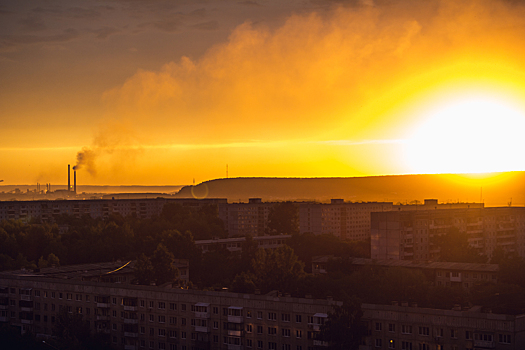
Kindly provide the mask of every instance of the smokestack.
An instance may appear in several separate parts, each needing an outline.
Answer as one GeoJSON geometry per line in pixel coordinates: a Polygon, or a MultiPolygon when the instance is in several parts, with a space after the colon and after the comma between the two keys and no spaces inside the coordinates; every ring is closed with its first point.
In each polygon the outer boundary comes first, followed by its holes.
{"type": "Polygon", "coordinates": [[[68,164],[68,186],[67,190],[70,191],[71,187],[70,178],[70,164],[68,164]]]}
{"type": "Polygon", "coordinates": [[[76,190],[77,192],[76,187],[76,170],[74,170],[74,188],[73,190],[76,195],[76,190]]]}

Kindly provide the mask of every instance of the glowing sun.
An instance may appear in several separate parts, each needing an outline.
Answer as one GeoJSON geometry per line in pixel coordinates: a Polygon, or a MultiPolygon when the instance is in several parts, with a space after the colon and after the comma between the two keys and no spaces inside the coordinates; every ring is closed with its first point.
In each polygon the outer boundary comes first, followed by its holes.
{"type": "Polygon", "coordinates": [[[523,153],[525,142],[525,111],[515,103],[478,96],[474,97],[459,99],[432,109],[413,130],[406,144],[406,162],[413,173],[471,173],[525,170],[525,157],[523,153]]]}

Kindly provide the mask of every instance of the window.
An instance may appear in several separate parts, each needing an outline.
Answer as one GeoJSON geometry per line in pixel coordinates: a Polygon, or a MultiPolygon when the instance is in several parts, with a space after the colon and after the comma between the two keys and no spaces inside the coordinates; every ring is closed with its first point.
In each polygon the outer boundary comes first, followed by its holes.
{"type": "Polygon", "coordinates": [[[145,334],[145,327],[143,326],[140,327],[140,332],[141,334],[145,334]]]}
{"type": "Polygon", "coordinates": [[[376,322],[375,325],[375,330],[377,331],[381,331],[382,329],[382,323],[378,322],[376,322]]]}
{"type": "Polygon", "coordinates": [[[302,338],[302,330],[296,330],[296,338],[302,338]]]}
{"type": "Polygon", "coordinates": [[[510,344],[511,342],[511,335],[501,334],[499,334],[499,343],[510,344]]]}
{"type": "Polygon", "coordinates": [[[186,339],[186,332],[185,331],[181,331],[181,337],[182,339],[186,339]]]}
{"type": "Polygon", "coordinates": [[[169,306],[170,310],[174,311],[177,310],[176,304],[174,303],[170,303],[169,306]]]}
{"type": "Polygon", "coordinates": [[[257,327],[257,334],[262,334],[263,332],[263,327],[259,325],[257,327]]]}
{"type": "Polygon", "coordinates": [[[253,328],[251,324],[247,324],[246,327],[246,332],[248,333],[252,333],[253,329],[253,328]]]}
{"type": "Polygon", "coordinates": [[[395,324],[389,323],[389,332],[395,332],[395,324]]]}
{"type": "Polygon", "coordinates": [[[149,301],[149,308],[153,308],[154,306],[154,302],[153,301],[149,301]]]}
{"type": "Polygon", "coordinates": [[[268,327],[268,334],[271,335],[276,335],[277,331],[277,328],[275,327],[268,327]]]}
{"type": "Polygon", "coordinates": [[[182,326],[186,326],[186,318],[181,318],[181,324],[182,326]]]}
{"type": "Polygon", "coordinates": [[[118,298],[114,297],[112,299],[112,304],[117,304],[117,299],[118,298]]]}
{"type": "Polygon", "coordinates": [[[419,350],[430,350],[430,348],[428,344],[424,343],[419,343],[419,350]]]}
{"type": "Polygon", "coordinates": [[[217,315],[218,313],[219,308],[217,307],[213,307],[212,310],[213,314],[217,315]]]}
{"type": "Polygon", "coordinates": [[[247,310],[246,312],[246,316],[247,318],[251,318],[252,316],[252,314],[250,310],[247,310]]]}
{"type": "Polygon", "coordinates": [[[144,300],[140,300],[140,307],[144,307],[145,305],[145,301],[144,300]]]}
{"type": "Polygon", "coordinates": [[[184,311],[182,312],[186,311],[186,304],[181,304],[181,311],[184,311]]]}
{"type": "Polygon", "coordinates": [[[273,320],[274,322],[277,318],[276,313],[270,312],[268,314],[268,320],[273,320]]]}
{"type": "Polygon", "coordinates": [[[247,349],[248,348],[252,348],[252,341],[251,339],[246,339],[245,341],[247,349]]]}
{"type": "Polygon", "coordinates": [[[291,345],[289,344],[282,344],[282,350],[291,350],[291,345]]]}
{"type": "Polygon", "coordinates": [[[402,325],[402,333],[405,334],[412,334],[412,326],[410,325],[402,325]]]}
{"type": "Polygon", "coordinates": [[[166,348],[165,343],[163,342],[159,342],[159,350],[165,350],[166,348]]]}
{"type": "Polygon", "coordinates": [[[154,315],[152,314],[149,315],[149,320],[150,322],[154,322],[154,315]]]}
{"type": "Polygon", "coordinates": [[[302,322],[302,318],[301,315],[296,315],[296,323],[301,323],[302,322]]]}
{"type": "Polygon", "coordinates": [[[164,337],[165,337],[166,333],[166,330],[164,329],[159,328],[158,331],[158,335],[164,337]]]}
{"type": "Polygon", "coordinates": [[[172,338],[177,338],[177,331],[175,330],[170,330],[169,333],[169,337],[172,338]]]}
{"type": "Polygon", "coordinates": [[[170,318],[169,316],[169,321],[170,325],[176,325],[177,323],[177,317],[175,317],[171,316],[170,318]]]}
{"type": "Polygon", "coordinates": [[[465,334],[465,339],[468,340],[472,340],[472,332],[470,331],[466,331],[465,334]]]}
{"type": "Polygon", "coordinates": [[[154,336],[154,328],[150,328],[149,336],[150,334],[150,336],[154,336]]]}
{"type": "Polygon", "coordinates": [[[420,325],[419,330],[419,335],[423,335],[428,336],[429,334],[429,327],[421,327],[420,325]]]}
{"type": "Polygon", "coordinates": [[[158,302],[158,308],[161,309],[165,309],[165,302],[158,302]]]}
{"type": "Polygon", "coordinates": [[[403,341],[401,343],[401,350],[412,350],[412,344],[411,342],[403,341]]]}
{"type": "Polygon", "coordinates": [[[257,311],[257,319],[262,319],[262,312],[261,311],[257,311]]]}
{"type": "Polygon", "coordinates": [[[395,349],[395,340],[391,339],[390,339],[388,343],[388,348],[391,349],[395,349]]]}
{"type": "Polygon", "coordinates": [[[161,323],[165,323],[165,316],[163,315],[159,315],[158,318],[158,322],[161,323]]]}
{"type": "Polygon", "coordinates": [[[262,349],[263,347],[263,341],[259,340],[257,342],[257,347],[258,349],[262,349]]]}
{"type": "Polygon", "coordinates": [[[375,347],[380,347],[378,348],[382,347],[382,339],[378,338],[376,338],[375,341],[375,347]]]}
{"type": "Polygon", "coordinates": [[[213,323],[213,327],[214,329],[218,329],[219,327],[219,322],[218,321],[214,321],[213,323]]]}
{"type": "Polygon", "coordinates": [[[285,337],[290,337],[291,332],[290,329],[284,328],[282,330],[282,336],[285,337]]]}
{"type": "Polygon", "coordinates": [[[451,338],[457,338],[457,331],[454,329],[450,329],[451,338]]]}
{"type": "Polygon", "coordinates": [[[290,322],[290,314],[281,314],[281,320],[284,322],[290,322]]]}
{"type": "Polygon", "coordinates": [[[277,343],[273,342],[269,342],[268,345],[268,349],[271,350],[276,350],[277,348],[277,343]]]}

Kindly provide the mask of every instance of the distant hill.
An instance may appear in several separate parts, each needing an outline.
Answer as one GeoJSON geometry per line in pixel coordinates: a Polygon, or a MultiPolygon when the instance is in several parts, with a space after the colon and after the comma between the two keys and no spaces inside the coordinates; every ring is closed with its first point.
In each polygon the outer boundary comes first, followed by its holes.
{"type": "Polygon", "coordinates": [[[174,196],[184,198],[192,197],[201,198],[227,198],[229,202],[246,201],[250,198],[261,198],[265,201],[295,200],[299,201],[306,200],[328,201],[333,198],[340,198],[350,201],[390,201],[395,203],[434,198],[442,202],[479,202],[480,198],[488,206],[507,206],[511,200],[513,206],[525,206],[525,172],[509,172],[478,175],[456,174],[405,175],[341,178],[239,178],[217,179],[204,182],[195,186],[185,186],[174,196]]]}

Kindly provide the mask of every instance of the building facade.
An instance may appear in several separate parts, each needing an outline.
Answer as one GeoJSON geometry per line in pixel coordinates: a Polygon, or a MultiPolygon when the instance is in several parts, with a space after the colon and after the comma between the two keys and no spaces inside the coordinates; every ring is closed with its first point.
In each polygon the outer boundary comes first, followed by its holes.
{"type": "Polygon", "coordinates": [[[452,227],[467,234],[469,244],[483,254],[490,257],[495,249],[499,248],[507,252],[514,252],[525,258],[525,207],[501,207],[497,208],[431,210],[405,211],[396,211],[371,214],[371,259],[433,260],[439,258],[439,249],[433,243],[433,238],[448,232],[452,227]]]}
{"type": "MultiPolygon", "coordinates": [[[[328,344],[317,339],[317,334],[335,305],[342,305],[338,301],[270,295],[254,295],[181,289],[168,286],[155,287],[48,277],[32,273],[8,274],[1,273],[0,278],[0,322],[16,327],[22,333],[33,332],[42,340],[51,335],[59,311],[79,314],[88,322],[92,330],[106,335],[108,342],[118,349],[193,350],[216,349],[231,350],[312,350],[325,348],[328,344]]],[[[525,315],[499,315],[481,312],[481,308],[446,310],[429,309],[396,304],[392,305],[362,304],[363,320],[369,330],[360,345],[360,350],[400,349],[405,350],[471,350],[478,349],[513,350],[525,348],[525,315]]]]}
{"type": "Polygon", "coordinates": [[[347,202],[341,199],[332,199],[330,203],[299,203],[299,229],[300,233],[310,232],[317,235],[324,234],[330,234],[345,240],[365,240],[370,238],[370,218],[372,212],[377,212],[392,211],[393,202],[363,202],[359,203],[347,202]]]}

